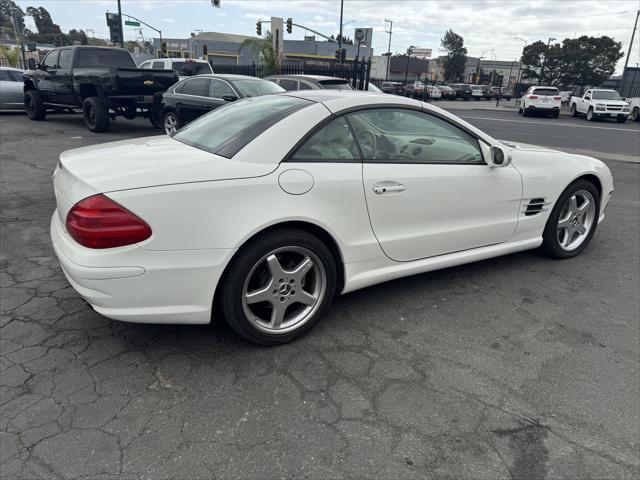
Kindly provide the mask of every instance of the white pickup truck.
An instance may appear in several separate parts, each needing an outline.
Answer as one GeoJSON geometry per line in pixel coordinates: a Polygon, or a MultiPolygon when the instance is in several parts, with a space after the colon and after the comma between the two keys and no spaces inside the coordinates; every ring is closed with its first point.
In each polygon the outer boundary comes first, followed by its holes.
{"type": "Polygon", "coordinates": [[[629,103],[630,107],[631,115],[630,113],[631,120],[636,121],[640,121],[640,97],[635,97],[633,98],[628,98],[625,100],[629,103]]]}
{"type": "Polygon", "coordinates": [[[627,119],[630,113],[629,104],[623,100],[615,90],[603,89],[588,89],[582,97],[572,97],[570,103],[570,116],[575,117],[579,114],[584,114],[587,120],[592,121],[598,118],[603,117],[616,118],[618,123],[624,123],[627,119]]]}

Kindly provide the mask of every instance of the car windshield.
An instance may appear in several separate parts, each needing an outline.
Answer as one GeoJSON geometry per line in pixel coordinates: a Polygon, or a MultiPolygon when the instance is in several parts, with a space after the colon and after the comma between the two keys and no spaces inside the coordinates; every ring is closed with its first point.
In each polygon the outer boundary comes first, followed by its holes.
{"type": "Polygon", "coordinates": [[[213,73],[211,66],[207,63],[201,62],[186,61],[182,62],[173,62],[172,67],[175,72],[180,76],[190,76],[202,74],[209,74],[213,73]]]}
{"type": "Polygon", "coordinates": [[[122,50],[118,50],[91,48],[80,48],[77,56],[76,67],[81,68],[94,68],[104,67],[127,68],[136,68],[136,65],[128,51],[122,50]]]}
{"type": "Polygon", "coordinates": [[[284,89],[271,81],[259,79],[252,80],[246,79],[239,80],[232,80],[233,85],[243,97],[254,97],[267,94],[284,92],[284,89]]]}
{"type": "Polygon", "coordinates": [[[346,90],[352,90],[352,88],[346,80],[327,80],[319,82],[323,89],[346,90]]]}
{"type": "Polygon", "coordinates": [[[313,104],[313,102],[292,96],[274,95],[266,95],[261,97],[249,98],[218,108],[192,122],[177,132],[173,138],[190,146],[229,158],[260,134],[293,112],[313,104]]]}
{"type": "Polygon", "coordinates": [[[597,90],[593,91],[592,99],[602,100],[621,100],[621,99],[620,95],[615,91],[611,91],[603,90],[600,91],[597,90]]]}
{"type": "Polygon", "coordinates": [[[532,94],[542,96],[557,96],[559,95],[559,91],[557,89],[553,88],[536,88],[532,93],[532,94]]]}

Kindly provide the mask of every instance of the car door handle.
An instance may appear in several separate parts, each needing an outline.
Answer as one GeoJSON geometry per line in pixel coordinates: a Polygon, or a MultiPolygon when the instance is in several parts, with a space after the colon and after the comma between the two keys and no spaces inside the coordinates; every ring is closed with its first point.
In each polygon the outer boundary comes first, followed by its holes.
{"type": "Polygon", "coordinates": [[[380,184],[374,185],[373,190],[377,194],[382,194],[390,192],[400,192],[406,189],[405,185],[398,183],[389,183],[387,184],[380,184]]]}

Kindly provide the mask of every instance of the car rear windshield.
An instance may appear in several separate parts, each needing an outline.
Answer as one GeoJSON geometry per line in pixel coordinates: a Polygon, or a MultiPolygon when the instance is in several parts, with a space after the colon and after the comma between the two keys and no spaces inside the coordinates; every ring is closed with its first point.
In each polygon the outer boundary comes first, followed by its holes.
{"type": "Polygon", "coordinates": [[[595,100],[621,100],[620,96],[617,92],[613,91],[599,91],[595,90],[594,92],[593,90],[592,98],[595,100]]]}
{"type": "Polygon", "coordinates": [[[267,94],[284,92],[285,90],[281,87],[273,82],[267,80],[257,79],[254,80],[244,79],[232,81],[233,85],[243,97],[254,97],[267,94]]]}
{"type": "Polygon", "coordinates": [[[213,73],[211,66],[207,63],[201,62],[193,62],[186,61],[182,62],[173,62],[172,69],[180,76],[190,76],[202,74],[209,74],[213,73]]]}
{"type": "Polygon", "coordinates": [[[80,48],[77,56],[76,67],[79,68],[97,68],[104,67],[127,68],[136,68],[136,65],[128,51],[88,48],[90,49],[80,48]]]}
{"type": "Polygon", "coordinates": [[[323,89],[346,90],[352,90],[352,88],[346,80],[323,80],[319,82],[323,89]]]}
{"type": "Polygon", "coordinates": [[[559,96],[559,92],[557,89],[553,88],[536,88],[532,93],[532,94],[542,96],[559,96]]]}
{"type": "Polygon", "coordinates": [[[276,95],[266,95],[258,97],[245,99],[214,110],[189,124],[177,132],[173,138],[183,143],[227,158],[231,157],[260,134],[290,114],[314,103],[310,101],[292,96],[276,95]]]}

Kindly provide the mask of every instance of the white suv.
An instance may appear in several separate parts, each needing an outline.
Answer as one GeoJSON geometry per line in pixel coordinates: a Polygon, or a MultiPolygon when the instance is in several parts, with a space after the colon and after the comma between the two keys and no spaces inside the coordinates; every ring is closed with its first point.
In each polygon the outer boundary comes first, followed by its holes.
{"type": "Polygon", "coordinates": [[[172,58],[160,58],[158,59],[152,59],[143,62],[137,67],[143,69],[150,69],[173,70],[178,74],[180,80],[190,76],[202,74],[214,74],[213,70],[211,66],[206,60],[198,59],[172,58]]]}
{"type": "Polygon", "coordinates": [[[561,102],[561,96],[559,91],[556,87],[548,86],[535,86],[529,88],[525,94],[520,99],[519,113],[525,116],[533,112],[538,112],[546,114],[550,114],[554,119],[559,117],[561,102]]]}

